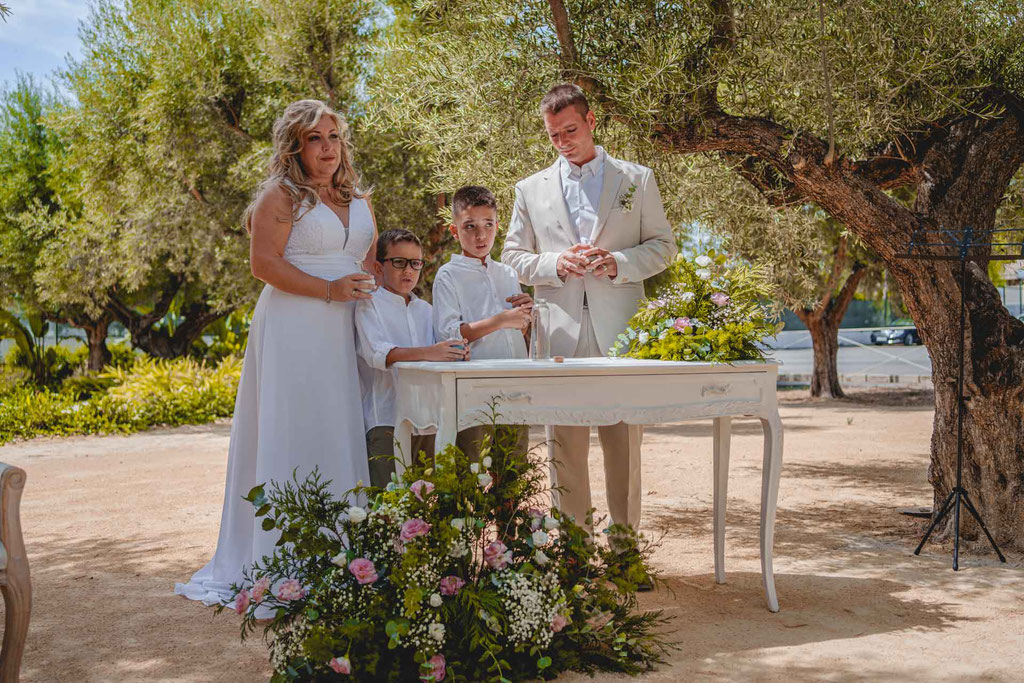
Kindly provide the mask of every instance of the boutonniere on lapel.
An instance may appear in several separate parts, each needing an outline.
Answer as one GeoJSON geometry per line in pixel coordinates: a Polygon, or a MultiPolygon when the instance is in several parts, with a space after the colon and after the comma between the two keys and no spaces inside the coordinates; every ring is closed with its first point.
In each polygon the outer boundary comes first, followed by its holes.
{"type": "Polygon", "coordinates": [[[622,193],[618,196],[617,204],[621,211],[626,212],[632,211],[633,207],[633,200],[635,192],[637,188],[636,183],[632,184],[622,193]]]}

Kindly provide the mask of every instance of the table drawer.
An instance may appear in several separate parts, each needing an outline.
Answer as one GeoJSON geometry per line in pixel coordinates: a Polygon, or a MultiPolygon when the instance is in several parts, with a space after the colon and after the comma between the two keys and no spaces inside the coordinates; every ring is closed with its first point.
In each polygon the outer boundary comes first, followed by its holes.
{"type": "Polygon", "coordinates": [[[765,403],[767,391],[775,392],[774,384],[766,373],[732,373],[718,375],[678,374],[635,376],[585,376],[458,379],[457,384],[457,409],[460,429],[481,421],[480,411],[492,400],[498,400],[498,409],[507,421],[537,424],[559,424],[570,418],[583,424],[612,424],[623,421],[639,424],[652,424],[696,418],[757,413],[757,407],[765,403]]]}

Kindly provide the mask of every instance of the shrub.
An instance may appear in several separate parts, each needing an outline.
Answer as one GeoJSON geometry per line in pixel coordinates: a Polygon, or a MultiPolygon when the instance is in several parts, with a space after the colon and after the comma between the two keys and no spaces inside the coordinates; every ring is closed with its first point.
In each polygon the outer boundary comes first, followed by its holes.
{"type": "Polygon", "coordinates": [[[729,267],[724,256],[711,251],[691,261],[680,256],[670,268],[654,295],[642,301],[636,314],[630,319],[627,329],[619,335],[609,355],[662,360],[726,362],[749,359],[764,360],[764,355],[758,343],[782,329],[770,321],[767,310],[760,302],[766,297],[766,290],[757,271],[742,265],[729,267]]]}
{"type": "Polygon", "coordinates": [[[407,469],[385,489],[356,488],[337,500],[316,471],[304,480],[255,487],[248,496],[264,529],[281,532],[276,550],[246,571],[245,586],[236,586],[235,610],[243,614],[242,638],[256,628],[256,619],[272,618],[264,628],[276,681],[372,680],[377,681],[447,680],[508,682],[553,677],[566,670],[641,673],[659,662],[666,646],[655,628],[664,622],[659,612],[638,612],[636,587],[650,575],[649,559],[654,547],[628,527],[613,526],[606,530],[616,549],[595,543],[588,533],[558,511],[540,509],[547,497],[545,465],[540,458],[515,455],[516,437],[506,428],[498,428],[494,445],[485,437],[480,463],[472,463],[454,446],[407,469]],[[368,501],[366,508],[355,506],[351,499],[368,501]]]}
{"type": "Polygon", "coordinates": [[[241,368],[241,360],[229,357],[216,366],[209,366],[190,359],[166,360],[141,359],[128,369],[113,368],[92,378],[94,394],[82,401],[82,383],[74,383],[60,391],[21,385],[0,394],[0,445],[12,439],[48,435],[130,432],[158,425],[175,425],[203,423],[232,414],[241,368]]]}
{"type": "Polygon", "coordinates": [[[72,349],[62,346],[55,346],[44,348],[35,347],[36,354],[29,354],[20,346],[15,345],[9,350],[5,358],[5,363],[9,368],[26,370],[38,381],[45,386],[54,386],[73,374],[75,370],[84,366],[88,357],[88,349],[80,346],[72,349]]]}

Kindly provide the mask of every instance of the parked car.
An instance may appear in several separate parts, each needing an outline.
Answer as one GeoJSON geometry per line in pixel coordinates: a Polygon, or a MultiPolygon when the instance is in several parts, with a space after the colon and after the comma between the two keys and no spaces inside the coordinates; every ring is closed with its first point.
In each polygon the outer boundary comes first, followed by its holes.
{"type": "Polygon", "coordinates": [[[920,344],[921,342],[917,329],[913,322],[909,320],[903,320],[894,322],[892,327],[872,331],[870,338],[872,343],[876,345],[895,344],[901,343],[905,345],[913,345],[920,344]]]}

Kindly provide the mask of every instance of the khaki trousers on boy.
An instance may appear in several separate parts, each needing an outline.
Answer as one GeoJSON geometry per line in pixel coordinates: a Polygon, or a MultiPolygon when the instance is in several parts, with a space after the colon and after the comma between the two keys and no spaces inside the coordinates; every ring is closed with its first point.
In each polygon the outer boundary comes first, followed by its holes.
{"type": "MultiPolygon", "coordinates": [[[[393,459],[379,456],[395,456],[395,449],[394,428],[390,426],[379,426],[371,429],[367,432],[366,439],[370,478],[371,485],[383,488],[391,481],[391,476],[395,471],[395,463],[393,459]]],[[[412,454],[404,454],[409,461],[415,461],[422,450],[429,459],[434,457],[434,434],[429,434],[412,436],[411,445],[412,454]]]]}
{"type": "MultiPolygon", "coordinates": [[[[468,458],[472,462],[480,462],[480,445],[485,435],[490,434],[493,443],[493,425],[479,425],[459,431],[456,438],[456,445],[468,458]]],[[[529,428],[525,425],[498,425],[509,427],[515,431],[517,442],[514,455],[521,460],[525,460],[529,447],[529,428]]]]}
{"type": "MultiPolygon", "coordinates": [[[[597,427],[599,439],[603,451],[607,501],[612,522],[639,528],[641,517],[641,482],[640,449],[642,441],[642,426],[621,423],[597,427]]],[[[577,524],[590,528],[585,524],[586,512],[592,506],[588,460],[591,427],[587,426],[548,426],[546,429],[552,484],[563,489],[561,493],[553,491],[553,504],[567,514],[575,517],[577,524]]],[[[588,308],[584,307],[581,323],[580,338],[573,357],[582,358],[606,355],[599,347],[592,325],[588,308]]],[[[614,392],[614,386],[606,389],[614,392]]]]}

